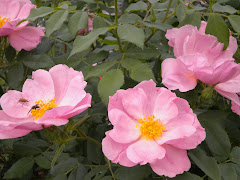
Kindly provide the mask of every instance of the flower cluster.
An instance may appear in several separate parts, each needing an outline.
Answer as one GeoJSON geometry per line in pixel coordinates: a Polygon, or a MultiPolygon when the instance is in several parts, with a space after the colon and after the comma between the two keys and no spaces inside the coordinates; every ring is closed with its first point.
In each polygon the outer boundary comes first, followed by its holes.
{"type": "Polygon", "coordinates": [[[21,92],[14,90],[10,90],[1,97],[0,101],[2,109],[0,112],[0,139],[13,138],[23,136],[29,133],[29,132],[42,129],[42,126],[47,127],[54,125],[57,126],[63,125],[67,123],[69,118],[82,112],[91,106],[91,95],[85,92],[84,89],[87,83],[84,80],[82,73],[66,66],[67,65],[56,65],[48,71],[40,70],[33,72],[32,79],[27,79],[24,84],[21,92]]]}
{"type": "Polygon", "coordinates": [[[26,21],[20,23],[21,21],[26,19],[29,15],[31,9],[36,7],[36,6],[32,4],[30,0],[0,0],[0,5],[5,8],[0,8],[0,37],[4,36],[8,36],[9,43],[10,43],[12,47],[19,51],[23,49],[29,51],[35,48],[41,41],[41,37],[44,36],[44,28],[40,27],[36,27],[28,26],[26,25],[30,22],[26,21]]]}
{"type": "Polygon", "coordinates": [[[174,48],[174,54],[176,58],[169,58],[164,60],[162,64],[162,83],[171,90],[179,89],[182,93],[193,89],[196,87],[198,80],[204,83],[214,87],[215,90],[222,95],[231,100],[233,105],[232,108],[234,112],[240,114],[239,108],[240,102],[238,95],[240,92],[240,64],[235,63],[233,56],[237,49],[237,43],[235,38],[231,36],[229,38],[229,45],[226,50],[223,51],[224,44],[219,42],[215,36],[205,34],[206,22],[202,22],[199,30],[195,27],[191,25],[187,25],[180,28],[179,29],[175,28],[167,31],[166,38],[169,39],[169,45],[174,48]]]}

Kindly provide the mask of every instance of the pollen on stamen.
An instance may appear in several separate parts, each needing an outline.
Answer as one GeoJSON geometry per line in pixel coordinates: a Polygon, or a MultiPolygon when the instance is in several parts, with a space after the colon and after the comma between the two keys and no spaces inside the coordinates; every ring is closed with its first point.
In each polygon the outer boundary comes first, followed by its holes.
{"type": "Polygon", "coordinates": [[[153,115],[149,116],[146,116],[142,118],[138,119],[138,122],[137,127],[140,127],[140,131],[142,136],[146,138],[146,140],[158,139],[159,138],[163,135],[164,131],[166,131],[166,124],[164,124],[158,119],[155,120],[155,116],[153,115]]]}
{"type": "Polygon", "coordinates": [[[0,27],[1,27],[7,22],[11,22],[10,18],[1,18],[1,15],[0,17],[0,27]]]}
{"type": "Polygon", "coordinates": [[[52,99],[50,100],[45,101],[39,100],[34,103],[37,104],[39,108],[33,108],[29,111],[31,111],[31,116],[33,116],[33,120],[37,120],[43,117],[44,113],[48,110],[49,110],[53,108],[58,106],[55,103],[55,99],[52,99]]]}

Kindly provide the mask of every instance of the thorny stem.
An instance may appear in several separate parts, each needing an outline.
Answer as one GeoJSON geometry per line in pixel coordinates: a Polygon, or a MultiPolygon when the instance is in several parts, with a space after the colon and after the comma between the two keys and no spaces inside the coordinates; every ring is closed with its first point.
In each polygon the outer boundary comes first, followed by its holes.
{"type": "Polygon", "coordinates": [[[168,16],[169,10],[171,6],[172,0],[170,0],[167,8],[166,13],[162,21],[163,24],[168,18],[168,16]]]}
{"type": "Polygon", "coordinates": [[[96,140],[86,135],[82,129],[80,128],[78,128],[78,130],[79,134],[83,137],[77,137],[74,139],[81,140],[88,140],[96,144],[101,147],[102,147],[102,144],[96,140]]]}
{"type": "MultiPolygon", "coordinates": [[[[115,10],[115,24],[117,27],[118,23],[118,11],[117,0],[114,0],[115,10]]],[[[117,39],[118,44],[119,46],[119,50],[121,54],[123,52],[121,42],[117,32],[117,28],[116,27],[115,31],[117,39]]]]}
{"type": "Polygon", "coordinates": [[[105,159],[108,165],[108,167],[111,173],[113,179],[116,180],[114,176],[114,174],[111,167],[111,163],[107,157],[105,157],[105,159]]]}

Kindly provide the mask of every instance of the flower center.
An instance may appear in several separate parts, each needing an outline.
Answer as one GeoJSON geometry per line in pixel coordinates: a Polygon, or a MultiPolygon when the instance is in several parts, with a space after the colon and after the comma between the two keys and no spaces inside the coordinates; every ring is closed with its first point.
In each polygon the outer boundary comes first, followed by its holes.
{"type": "Polygon", "coordinates": [[[11,18],[4,18],[2,19],[0,15],[0,27],[1,27],[7,22],[11,22],[10,19],[11,18]]]}
{"type": "Polygon", "coordinates": [[[154,120],[155,118],[155,116],[153,115],[149,116],[146,116],[140,119],[138,119],[138,123],[137,126],[141,125],[140,126],[140,129],[141,135],[147,139],[148,140],[156,139],[162,136],[164,131],[166,130],[166,124],[164,124],[158,119],[154,120]]]}
{"type": "Polygon", "coordinates": [[[44,101],[40,100],[36,101],[34,107],[33,105],[30,111],[31,111],[31,116],[35,116],[33,118],[33,120],[36,120],[42,118],[44,114],[47,110],[51,110],[53,108],[58,106],[55,103],[55,98],[50,100],[44,101]]]}

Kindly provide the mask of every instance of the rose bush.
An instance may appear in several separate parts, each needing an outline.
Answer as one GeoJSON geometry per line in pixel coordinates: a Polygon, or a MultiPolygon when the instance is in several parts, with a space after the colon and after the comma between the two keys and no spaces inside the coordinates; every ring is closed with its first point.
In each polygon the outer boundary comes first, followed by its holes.
{"type": "Polygon", "coordinates": [[[107,180],[136,180],[171,179],[175,180],[190,179],[236,180],[240,178],[239,148],[240,92],[239,46],[240,20],[239,12],[240,3],[234,0],[215,1],[142,0],[86,0],[82,1],[76,0],[67,1],[57,0],[52,1],[34,0],[0,0],[0,106],[0,179],[49,179],[88,180],[92,179],[107,180]]]}

